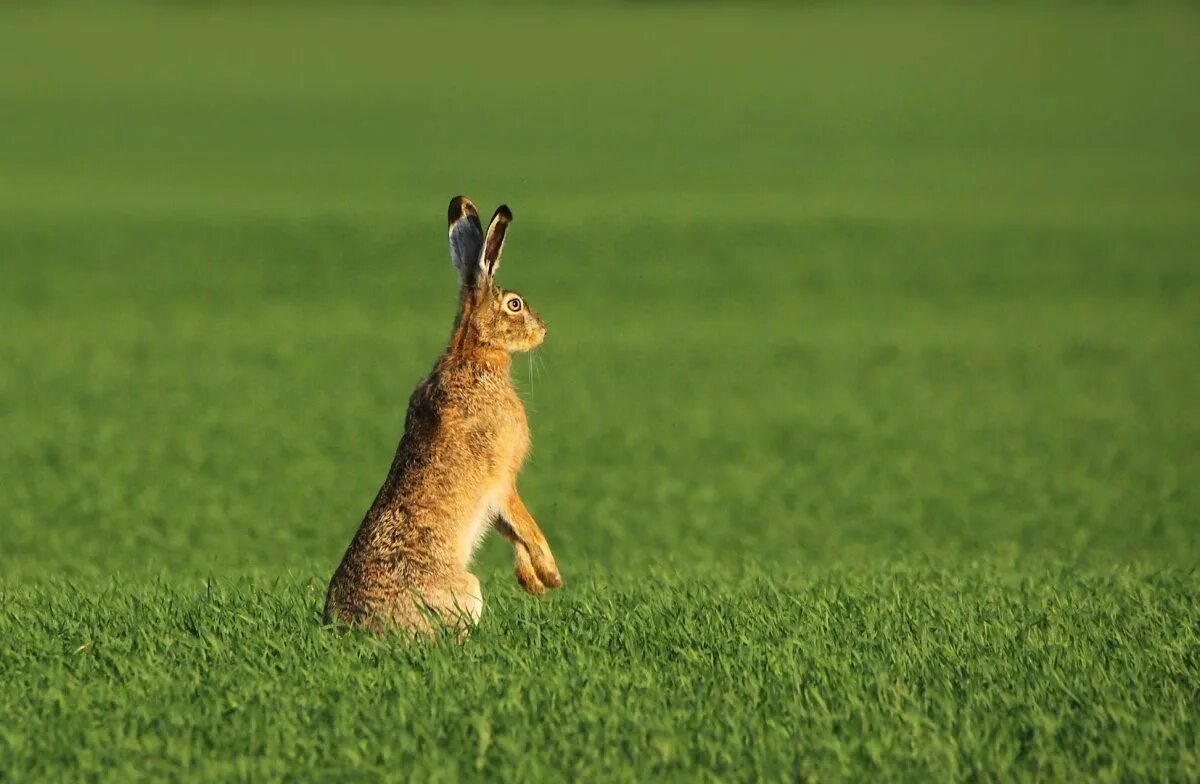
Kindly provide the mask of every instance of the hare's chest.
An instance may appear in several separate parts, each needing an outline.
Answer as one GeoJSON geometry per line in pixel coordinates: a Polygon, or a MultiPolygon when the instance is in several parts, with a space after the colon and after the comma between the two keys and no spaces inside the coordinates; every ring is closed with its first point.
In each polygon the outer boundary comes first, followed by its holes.
{"type": "Polygon", "coordinates": [[[477,463],[486,473],[485,484],[510,485],[524,461],[530,446],[530,433],[524,405],[509,384],[496,385],[489,388],[485,400],[474,406],[467,444],[477,463]]]}
{"type": "Polygon", "coordinates": [[[530,434],[527,417],[523,406],[514,393],[508,409],[504,428],[506,432],[504,440],[506,446],[504,460],[508,469],[515,474],[520,468],[528,453],[530,445],[530,434]]]}

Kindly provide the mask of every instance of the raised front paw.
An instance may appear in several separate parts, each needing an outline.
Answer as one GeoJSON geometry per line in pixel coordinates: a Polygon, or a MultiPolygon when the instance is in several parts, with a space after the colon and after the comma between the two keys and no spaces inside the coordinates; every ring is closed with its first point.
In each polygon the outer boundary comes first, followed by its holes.
{"type": "Polygon", "coordinates": [[[534,560],[534,566],[537,577],[544,586],[551,588],[559,588],[563,586],[563,581],[553,556],[547,551],[542,556],[534,560]]]}
{"type": "Polygon", "coordinates": [[[539,578],[531,564],[527,563],[517,564],[516,573],[517,580],[523,589],[528,593],[535,596],[543,595],[547,589],[545,585],[539,578]]]}

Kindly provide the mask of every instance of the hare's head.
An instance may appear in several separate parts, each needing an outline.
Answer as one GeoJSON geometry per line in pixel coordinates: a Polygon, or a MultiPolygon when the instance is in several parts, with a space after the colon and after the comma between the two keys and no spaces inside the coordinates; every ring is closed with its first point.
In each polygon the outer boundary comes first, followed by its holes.
{"type": "Polygon", "coordinates": [[[468,336],[471,342],[512,352],[532,350],[541,343],[547,332],[544,322],[519,294],[501,288],[495,284],[494,277],[500,263],[506,231],[513,217],[507,206],[500,206],[494,214],[484,235],[475,205],[460,195],[451,201],[449,207],[449,242],[452,261],[459,273],[461,282],[458,330],[468,336]]]}

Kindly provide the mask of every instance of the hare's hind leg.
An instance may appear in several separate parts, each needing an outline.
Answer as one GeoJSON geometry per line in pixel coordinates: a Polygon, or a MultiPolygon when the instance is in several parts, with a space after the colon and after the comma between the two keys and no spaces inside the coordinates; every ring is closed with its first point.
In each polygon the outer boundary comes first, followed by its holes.
{"type": "Polygon", "coordinates": [[[465,572],[449,585],[430,594],[427,600],[429,605],[441,618],[444,623],[464,633],[479,622],[483,609],[482,591],[478,578],[469,572],[465,572]]]}
{"type": "Polygon", "coordinates": [[[455,593],[456,605],[466,610],[472,626],[477,624],[481,617],[483,609],[483,602],[481,585],[477,577],[470,573],[466,573],[459,588],[455,593]]]}

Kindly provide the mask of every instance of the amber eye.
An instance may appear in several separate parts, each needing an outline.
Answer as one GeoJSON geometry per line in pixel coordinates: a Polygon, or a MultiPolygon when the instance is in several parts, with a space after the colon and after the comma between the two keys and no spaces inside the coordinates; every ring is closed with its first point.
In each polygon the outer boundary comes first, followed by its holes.
{"type": "Polygon", "coordinates": [[[517,313],[521,311],[523,307],[523,303],[520,297],[513,296],[506,300],[505,305],[508,311],[512,313],[517,313]]]}

